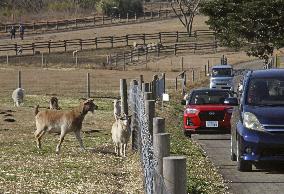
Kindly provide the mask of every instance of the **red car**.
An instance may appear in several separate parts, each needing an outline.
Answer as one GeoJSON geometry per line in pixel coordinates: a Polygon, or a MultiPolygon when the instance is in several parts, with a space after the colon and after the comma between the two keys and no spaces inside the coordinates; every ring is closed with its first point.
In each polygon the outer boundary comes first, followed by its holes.
{"type": "Polygon", "coordinates": [[[183,119],[184,121],[184,135],[191,137],[191,133],[201,133],[213,131],[216,132],[226,132],[230,133],[231,126],[230,121],[233,109],[234,108],[230,106],[223,103],[225,99],[233,96],[232,92],[230,91],[218,89],[204,89],[195,89],[191,91],[189,95],[186,95],[184,100],[182,104],[186,105],[185,107],[183,119]]]}

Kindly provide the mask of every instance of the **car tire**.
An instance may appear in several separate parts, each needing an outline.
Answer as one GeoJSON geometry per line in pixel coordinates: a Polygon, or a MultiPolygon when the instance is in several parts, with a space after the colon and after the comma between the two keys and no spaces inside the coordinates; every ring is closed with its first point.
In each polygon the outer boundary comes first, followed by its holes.
{"type": "Polygon", "coordinates": [[[189,131],[184,130],[184,135],[189,138],[191,138],[191,132],[189,131]]]}
{"type": "Polygon", "coordinates": [[[237,169],[242,172],[248,172],[252,171],[252,163],[248,161],[246,161],[241,158],[242,152],[241,146],[242,148],[241,138],[238,138],[237,141],[237,157],[236,155],[237,159],[237,169]]]}
{"type": "Polygon", "coordinates": [[[234,152],[235,148],[234,150],[234,146],[232,134],[231,135],[231,160],[233,161],[237,161],[237,157],[235,153],[234,152]]]}

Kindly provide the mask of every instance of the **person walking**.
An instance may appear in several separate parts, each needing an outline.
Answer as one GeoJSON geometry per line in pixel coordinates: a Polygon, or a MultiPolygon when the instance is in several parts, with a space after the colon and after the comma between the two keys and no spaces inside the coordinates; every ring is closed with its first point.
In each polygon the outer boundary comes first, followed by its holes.
{"type": "Polygon", "coordinates": [[[21,40],[23,40],[24,37],[24,33],[25,27],[21,24],[20,23],[19,30],[21,40]]]}
{"type": "Polygon", "coordinates": [[[14,26],[12,26],[10,32],[11,41],[13,37],[15,39],[16,30],[14,26]]]}

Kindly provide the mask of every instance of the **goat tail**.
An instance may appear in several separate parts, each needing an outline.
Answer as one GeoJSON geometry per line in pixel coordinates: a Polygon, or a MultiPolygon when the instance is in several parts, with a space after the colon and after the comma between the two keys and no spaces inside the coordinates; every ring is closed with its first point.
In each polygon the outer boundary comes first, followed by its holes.
{"type": "Polygon", "coordinates": [[[35,116],[38,114],[39,110],[39,106],[38,104],[35,108],[34,112],[35,116]]]}

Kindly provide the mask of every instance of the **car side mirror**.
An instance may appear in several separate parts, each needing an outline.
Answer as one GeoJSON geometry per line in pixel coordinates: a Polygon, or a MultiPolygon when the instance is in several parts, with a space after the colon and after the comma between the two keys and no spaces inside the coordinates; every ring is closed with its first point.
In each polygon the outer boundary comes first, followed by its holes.
{"type": "Polygon", "coordinates": [[[238,106],[238,99],[234,97],[230,97],[232,98],[227,98],[224,100],[224,104],[232,106],[238,106]]]}
{"type": "Polygon", "coordinates": [[[181,100],[181,105],[186,105],[186,100],[181,100]]]}

